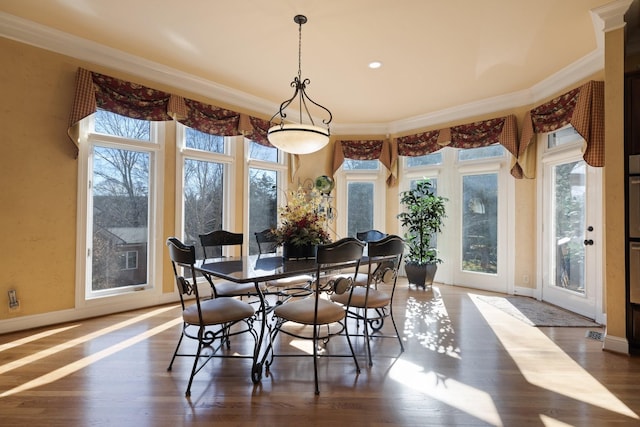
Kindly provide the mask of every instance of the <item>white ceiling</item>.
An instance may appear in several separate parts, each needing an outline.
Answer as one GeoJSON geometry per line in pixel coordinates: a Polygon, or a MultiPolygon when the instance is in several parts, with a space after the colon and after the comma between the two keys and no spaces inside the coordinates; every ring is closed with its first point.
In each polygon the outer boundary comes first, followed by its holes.
{"type": "Polygon", "coordinates": [[[353,0],[186,0],[0,0],[0,11],[5,19],[19,17],[74,36],[71,40],[82,39],[118,50],[109,53],[112,68],[120,68],[113,59],[124,52],[146,60],[140,62],[138,69],[142,76],[152,68],[178,77],[175,82],[191,80],[237,95],[228,97],[232,103],[270,117],[281,102],[294,94],[289,84],[298,73],[298,26],[292,20],[297,13],[307,15],[308,23],[302,26],[302,76],[311,79],[306,93],[333,112],[333,127],[374,128],[378,125],[420,123],[420,117],[437,121],[445,113],[466,107],[468,116],[492,99],[530,92],[540,83],[568,70],[578,79],[585,58],[597,56],[598,44],[591,11],[613,0],[353,0]],[[382,61],[383,67],[372,71],[366,65],[373,60],[382,61]]]}

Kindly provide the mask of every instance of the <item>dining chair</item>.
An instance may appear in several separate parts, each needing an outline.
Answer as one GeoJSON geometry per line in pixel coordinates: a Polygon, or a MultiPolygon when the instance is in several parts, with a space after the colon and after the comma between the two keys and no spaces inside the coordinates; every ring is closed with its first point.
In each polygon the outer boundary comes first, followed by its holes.
{"type": "MultiPolygon", "coordinates": [[[[266,283],[267,289],[275,289],[279,296],[289,297],[294,295],[298,295],[302,292],[306,293],[306,291],[314,280],[312,275],[303,274],[279,279],[269,280],[266,283]]],[[[256,238],[260,255],[272,253],[276,253],[278,245],[277,241],[270,228],[254,233],[256,238]]]]}
{"type": "MultiPolygon", "coordinates": [[[[241,256],[242,255],[243,243],[243,234],[231,232],[224,230],[215,230],[208,233],[199,235],[201,245],[204,257],[203,263],[210,258],[222,258],[224,247],[233,246],[239,246],[241,256]]],[[[242,284],[225,281],[211,281],[214,297],[254,296],[258,293],[253,283],[242,283],[242,284]]]]}
{"type": "Polygon", "coordinates": [[[319,278],[326,267],[334,269],[354,266],[354,273],[352,277],[340,277],[325,282],[316,280],[311,287],[312,294],[308,297],[291,299],[275,308],[273,312],[275,322],[270,333],[271,341],[270,345],[271,359],[265,364],[267,376],[275,357],[313,357],[315,394],[319,394],[318,373],[318,347],[324,344],[325,350],[321,357],[351,357],[356,365],[356,373],[361,371],[348,332],[345,327],[346,317],[346,306],[331,301],[325,295],[349,293],[358,270],[363,252],[364,243],[357,239],[351,237],[347,237],[332,243],[317,246],[315,278],[319,278]],[[276,338],[280,332],[296,338],[312,340],[313,351],[312,355],[299,353],[277,354],[273,345],[276,338]],[[345,336],[350,350],[350,354],[338,353],[332,353],[327,349],[330,339],[339,335],[345,336]],[[310,327],[301,332],[297,329],[284,327],[289,322],[310,327]],[[330,327],[335,324],[339,327],[332,331],[330,327]]]}
{"type": "Polygon", "coordinates": [[[344,305],[347,310],[347,317],[355,320],[358,327],[362,321],[364,331],[363,335],[349,334],[353,336],[363,336],[365,340],[369,366],[373,366],[370,343],[372,336],[383,338],[397,338],[403,353],[404,347],[393,314],[393,302],[399,269],[401,264],[405,247],[403,239],[396,235],[389,235],[380,240],[368,242],[368,255],[369,259],[368,270],[369,281],[366,286],[353,286],[349,293],[331,295],[331,300],[344,305]],[[386,335],[380,332],[388,316],[391,320],[395,335],[386,335]],[[390,289],[386,290],[378,289],[377,285],[383,283],[389,285],[390,289]]]}
{"type": "MultiPolygon", "coordinates": [[[[368,243],[374,241],[380,240],[389,235],[380,231],[376,229],[371,229],[369,230],[356,233],[356,237],[361,240],[367,243],[367,245],[365,248],[365,253],[368,253],[368,243]]],[[[370,274],[364,273],[359,273],[356,279],[356,284],[362,286],[366,286],[368,283],[370,278],[370,274]]],[[[382,265],[378,264],[373,271],[374,273],[377,269],[387,267],[382,265]]]]}
{"type": "MultiPolygon", "coordinates": [[[[366,243],[364,252],[366,256],[367,251],[367,247],[369,242],[379,240],[387,236],[387,234],[380,231],[376,229],[365,230],[367,231],[356,232],[356,238],[366,243]]],[[[366,286],[369,282],[369,276],[371,275],[367,272],[359,272],[355,278],[355,284],[359,286],[366,286]]],[[[344,273],[338,274],[344,276],[344,273]]]]}
{"type": "Polygon", "coordinates": [[[367,242],[379,240],[387,236],[387,234],[382,232],[375,229],[359,232],[356,233],[356,237],[360,240],[367,242]]]}
{"type": "Polygon", "coordinates": [[[255,353],[250,356],[237,354],[231,355],[224,353],[222,349],[224,343],[228,341],[229,336],[245,333],[250,333],[254,340],[254,348],[257,344],[258,336],[253,327],[255,310],[251,305],[238,299],[230,298],[201,299],[196,280],[196,251],[194,246],[187,246],[175,237],[170,237],[166,243],[169,249],[169,253],[182,308],[182,318],[183,322],[181,334],[167,370],[171,371],[176,357],[193,357],[194,360],[185,395],[190,397],[193,378],[212,358],[217,357],[256,358],[255,353]],[[196,340],[198,345],[195,353],[183,353],[179,351],[184,337],[196,340]],[[206,355],[202,353],[205,348],[209,349],[206,355]],[[204,359],[203,363],[199,363],[200,359],[204,359]]]}

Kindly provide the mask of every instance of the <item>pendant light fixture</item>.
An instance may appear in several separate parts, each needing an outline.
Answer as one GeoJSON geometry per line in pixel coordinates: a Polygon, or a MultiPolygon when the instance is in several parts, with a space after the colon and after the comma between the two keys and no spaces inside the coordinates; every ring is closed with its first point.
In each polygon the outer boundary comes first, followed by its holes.
{"type": "Polygon", "coordinates": [[[306,86],[310,83],[310,79],[303,79],[301,75],[301,33],[302,25],[308,21],[305,15],[295,15],[294,20],[299,26],[298,74],[291,83],[291,87],[295,88],[293,96],[289,99],[282,102],[278,112],[271,117],[270,122],[275,124],[268,129],[268,139],[271,144],[282,151],[293,154],[307,154],[320,150],[328,144],[330,132],[329,125],[332,119],[332,114],[328,109],[312,100],[306,93],[306,86]],[[325,126],[316,126],[309,110],[310,103],[327,113],[329,118],[322,121],[325,126]],[[285,121],[287,117],[286,109],[294,110],[296,106],[293,101],[297,101],[298,124],[285,121]],[[306,123],[302,120],[305,114],[307,119],[306,123]]]}

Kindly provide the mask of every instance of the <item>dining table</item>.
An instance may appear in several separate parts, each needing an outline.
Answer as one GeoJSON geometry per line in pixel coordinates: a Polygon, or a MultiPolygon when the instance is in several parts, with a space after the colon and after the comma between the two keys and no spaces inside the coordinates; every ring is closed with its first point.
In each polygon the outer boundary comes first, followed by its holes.
{"type": "MultiPolygon", "coordinates": [[[[264,291],[260,284],[272,280],[305,274],[313,274],[317,272],[316,260],[312,258],[304,259],[286,259],[280,254],[261,254],[230,257],[212,258],[206,259],[194,268],[201,274],[215,287],[213,280],[215,278],[240,284],[255,283],[255,294],[259,300],[259,307],[258,311],[261,327],[254,351],[251,373],[251,378],[254,384],[260,383],[262,377],[263,365],[262,349],[264,344],[268,315],[273,307],[267,300],[268,291],[264,291]]],[[[360,265],[368,265],[370,261],[369,257],[363,256],[360,261],[360,265]]],[[[322,266],[321,272],[328,272],[333,269],[331,265],[322,266]]],[[[356,265],[355,261],[351,264],[341,264],[342,268],[356,265]]]]}

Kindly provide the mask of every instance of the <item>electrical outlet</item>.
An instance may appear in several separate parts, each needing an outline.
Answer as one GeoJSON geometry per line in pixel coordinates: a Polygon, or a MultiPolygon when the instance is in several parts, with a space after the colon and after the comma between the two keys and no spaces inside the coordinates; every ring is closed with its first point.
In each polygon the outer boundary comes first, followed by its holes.
{"type": "Polygon", "coordinates": [[[9,310],[11,311],[15,311],[19,310],[20,306],[20,302],[17,298],[17,294],[15,290],[10,290],[8,291],[9,305],[9,310]]]}

